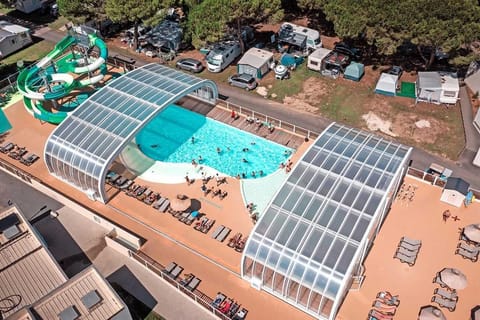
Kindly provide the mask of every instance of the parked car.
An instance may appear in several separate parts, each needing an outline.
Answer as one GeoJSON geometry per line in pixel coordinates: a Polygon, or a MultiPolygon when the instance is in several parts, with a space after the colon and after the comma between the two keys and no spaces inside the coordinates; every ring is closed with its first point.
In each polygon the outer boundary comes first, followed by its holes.
{"type": "Polygon", "coordinates": [[[357,48],[350,46],[344,42],[338,42],[340,43],[336,43],[333,51],[344,54],[350,57],[350,59],[356,61],[360,60],[361,56],[361,51],[357,48]]]}
{"type": "Polygon", "coordinates": [[[204,68],[201,62],[201,61],[195,59],[189,58],[185,58],[183,59],[179,59],[176,63],[176,68],[188,71],[195,73],[197,73],[201,72],[204,68]]]}
{"type": "Polygon", "coordinates": [[[246,89],[247,91],[255,89],[257,87],[257,83],[255,79],[252,75],[248,74],[237,74],[230,76],[228,79],[228,83],[233,86],[235,86],[246,89]]]}
{"type": "Polygon", "coordinates": [[[393,66],[386,72],[389,74],[396,75],[400,80],[401,75],[403,74],[403,70],[402,67],[398,66],[393,66]]]}

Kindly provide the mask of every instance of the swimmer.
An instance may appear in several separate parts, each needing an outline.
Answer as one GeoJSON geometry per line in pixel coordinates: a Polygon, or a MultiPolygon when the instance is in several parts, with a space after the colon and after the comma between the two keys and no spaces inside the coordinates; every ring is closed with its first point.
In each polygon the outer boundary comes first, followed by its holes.
{"type": "Polygon", "coordinates": [[[246,178],[246,174],[244,173],[242,173],[242,178],[246,178]]]}
{"type": "Polygon", "coordinates": [[[263,176],[264,174],[263,170],[260,170],[259,172],[260,176],[263,176]]]}
{"type": "Polygon", "coordinates": [[[159,146],[156,144],[152,145],[149,147],[153,148],[157,148],[159,146]]]}
{"type": "Polygon", "coordinates": [[[237,174],[236,177],[238,180],[242,178],[241,177],[240,174],[237,174]]]}
{"type": "Polygon", "coordinates": [[[197,161],[196,163],[195,159],[192,159],[192,162],[191,162],[193,166],[196,166],[197,165],[197,161]]]}
{"type": "Polygon", "coordinates": [[[191,139],[191,143],[194,144],[195,143],[195,139],[192,135],[191,139]]]}
{"type": "Polygon", "coordinates": [[[248,163],[248,160],[244,158],[243,157],[242,162],[247,163],[248,163]]]}
{"type": "Polygon", "coordinates": [[[257,142],[253,141],[249,144],[254,145],[256,145],[256,143],[257,142]]]}
{"type": "Polygon", "coordinates": [[[254,171],[253,170],[251,174],[254,178],[256,176],[256,172],[254,171]]]}
{"type": "Polygon", "coordinates": [[[218,147],[217,146],[216,151],[219,155],[221,153],[221,149],[218,147]]]}
{"type": "Polygon", "coordinates": [[[281,169],[285,168],[285,164],[282,162],[279,166],[280,170],[281,169]]]}
{"type": "Polygon", "coordinates": [[[242,150],[243,152],[247,152],[250,150],[247,148],[243,148],[242,150]]]}
{"type": "Polygon", "coordinates": [[[203,159],[201,155],[198,157],[198,162],[201,163],[203,162],[203,159]]]}

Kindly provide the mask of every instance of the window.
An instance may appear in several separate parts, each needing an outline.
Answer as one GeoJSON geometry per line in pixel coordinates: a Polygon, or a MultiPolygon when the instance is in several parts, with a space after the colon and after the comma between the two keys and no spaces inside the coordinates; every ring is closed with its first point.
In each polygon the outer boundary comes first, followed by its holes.
{"type": "Polygon", "coordinates": [[[318,66],[318,62],[316,61],[311,60],[310,63],[311,64],[309,65],[318,66]]]}
{"type": "Polygon", "coordinates": [[[443,96],[448,97],[450,97],[455,98],[456,96],[456,91],[444,91],[443,94],[443,96]]]}

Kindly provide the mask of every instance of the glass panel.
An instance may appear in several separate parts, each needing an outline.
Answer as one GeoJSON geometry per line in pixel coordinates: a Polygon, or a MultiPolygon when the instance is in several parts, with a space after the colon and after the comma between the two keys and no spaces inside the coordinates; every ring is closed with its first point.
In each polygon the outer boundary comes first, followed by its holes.
{"type": "Polygon", "coordinates": [[[381,196],[377,195],[378,194],[373,194],[368,203],[368,204],[365,208],[365,213],[371,216],[375,213],[379,205],[381,200],[381,196]]]}
{"type": "Polygon", "coordinates": [[[354,232],[352,235],[352,237],[355,241],[360,242],[362,239],[365,233],[370,221],[368,219],[364,218],[360,218],[358,222],[354,232]]]}
{"type": "Polygon", "coordinates": [[[337,174],[340,174],[342,172],[346,165],[347,164],[347,160],[343,158],[340,158],[337,162],[333,167],[331,170],[333,172],[337,174]]]}
{"type": "MultiPolygon", "coordinates": [[[[310,163],[315,157],[320,149],[318,147],[314,146],[313,148],[308,151],[305,155],[303,159],[303,161],[308,162],[310,163]]],[[[325,137],[320,138],[321,139],[325,137]]]]}
{"type": "Polygon", "coordinates": [[[369,165],[374,166],[377,161],[380,157],[381,153],[377,151],[373,151],[368,158],[366,163],[369,165]]]}
{"type": "Polygon", "coordinates": [[[318,313],[318,311],[320,303],[322,296],[316,292],[312,292],[308,308],[312,311],[318,313]]]}
{"type": "Polygon", "coordinates": [[[259,234],[264,235],[274,218],[276,214],[277,210],[274,209],[270,207],[266,211],[263,216],[260,220],[256,228],[256,233],[259,234]]]}
{"type": "Polygon", "coordinates": [[[331,281],[328,286],[327,290],[327,294],[332,297],[335,297],[338,292],[339,288],[340,288],[340,284],[334,281],[331,281]]]}
{"type": "Polygon", "coordinates": [[[358,154],[357,153],[356,160],[363,163],[367,158],[370,152],[371,151],[367,149],[362,149],[358,154]]]}
{"type": "Polygon", "coordinates": [[[307,257],[310,257],[315,249],[321,237],[322,233],[322,232],[316,229],[312,230],[307,241],[303,247],[301,254],[307,257]]]}
{"type": "Polygon", "coordinates": [[[357,210],[361,212],[363,211],[363,209],[367,202],[369,198],[370,194],[371,193],[365,190],[362,190],[358,196],[353,207],[357,210]]]}
{"type": "Polygon", "coordinates": [[[328,156],[326,160],[324,162],[321,167],[328,171],[330,170],[338,158],[338,157],[332,154],[333,155],[328,156]]]}
{"type": "Polygon", "coordinates": [[[277,206],[281,206],[293,188],[291,184],[287,183],[285,185],[284,184],[275,198],[273,202],[273,204],[277,206]]]}
{"type": "Polygon", "coordinates": [[[286,273],[291,262],[290,258],[285,256],[282,256],[278,265],[278,271],[280,271],[286,273]]]}
{"type": "Polygon", "coordinates": [[[279,292],[277,293],[283,294],[283,287],[285,278],[282,274],[276,273],[275,274],[273,281],[273,287],[274,291],[279,292]]]}
{"type": "Polygon", "coordinates": [[[313,220],[317,213],[318,213],[323,202],[323,199],[322,199],[317,196],[316,196],[310,204],[303,217],[304,218],[311,221],[312,220],[313,220]]]}
{"type": "Polygon", "coordinates": [[[339,207],[336,212],[328,227],[331,230],[335,232],[337,232],[341,225],[344,221],[347,214],[347,210],[345,208],[339,207]]]}
{"type": "Polygon", "coordinates": [[[310,291],[310,289],[304,286],[300,286],[298,293],[298,303],[306,307],[307,306],[308,298],[310,291]]]}
{"type": "Polygon", "coordinates": [[[336,270],[342,274],[346,274],[345,273],[352,262],[352,260],[357,248],[351,245],[347,245],[344,252],[337,265],[336,270]]]}
{"type": "Polygon", "coordinates": [[[263,285],[269,288],[272,288],[272,283],[274,272],[272,269],[265,267],[263,281],[263,285]]]}
{"type": "Polygon", "coordinates": [[[357,163],[352,163],[348,169],[345,174],[345,178],[346,177],[350,179],[354,179],[354,178],[357,174],[360,168],[360,165],[357,163]]]}
{"type": "Polygon", "coordinates": [[[286,245],[285,244],[291,235],[292,237],[292,232],[295,227],[299,221],[298,220],[293,218],[294,217],[290,217],[286,224],[284,226],[282,230],[276,240],[276,242],[282,245],[286,245]]]}
{"type": "Polygon", "coordinates": [[[270,254],[267,261],[267,265],[272,268],[275,269],[276,266],[279,258],[280,256],[280,254],[274,250],[271,249],[270,252],[270,254]]]}
{"type": "Polygon", "coordinates": [[[357,186],[351,185],[346,195],[343,199],[342,203],[347,206],[351,207],[358,194],[360,189],[357,186]]]}
{"type": "Polygon", "coordinates": [[[304,266],[300,263],[296,263],[294,267],[293,266],[293,270],[292,274],[295,280],[300,281],[303,277],[303,275],[305,271],[305,266],[304,266]]]}
{"type": "Polygon", "coordinates": [[[291,211],[298,200],[303,190],[299,188],[293,188],[289,196],[285,202],[282,207],[287,211],[291,211]]]}
{"type": "Polygon", "coordinates": [[[344,223],[341,228],[340,231],[341,234],[347,237],[349,237],[353,229],[354,228],[359,217],[355,214],[350,213],[345,220],[344,223]]]}
{"type": "Polygon", "coordinates": [[[311,180],[308,186],[307,185],[308,190],[309,190],[313,192],[317,192],[318,188],[322,182],[325,176],[322,172],[318,171],[314,177],[311,180]]]}
{"type": "Polygon", "coordinates": [[[347,157],[347,158],[351,158],[356,151],[358,147],[358,144],[351,144],[344,150],[343,155],[347,157]]]}
{"type": "Polygon", "coordinates": [[[298,180],[303,174],[307,167],[304,163],[300,162],[297,167],[293,171],[288,179],[288,181],[292,183],[292,184],[296,184],[298,180]]]}
{"type": "Polygon", "coordinates": [[[333,196],[331,198],[336,201],[339,202],[340,202],[343,197],[344,197],[347,190],[349,186],[349,183],[342,181],[337,187],[334,192],[333,196]]]}
{"type": "Polygon", "coordinates": [[[322,306],[320,309],[320,314],[327,318],[329,317],[333,307],[333,300],[327,299],[328,298],[323,298],[322,306]]]}
{"type": "Polygon", "coordinates": [[[298,182],[298,185],[304,188],[306,187],[312,178],[313,177],[314,177],[316,171],[314,168],[310,167],[311,168],[307,168],[305,174],[302,176],[298,182]]]}
{"type": "Polygon", "coordinates": [[[306,234],[306,232],[308,225],[304,223],[300,222],[294,232],[288,243],[287,247],[293,250],[295,252],[300,242],[304,237],[306,234]]]}
{"type": "Polygon", "coordinates": [[[332,243],[333,238],[330,234],[325,234],[316,250],[314,256],[313,254],[313,259],[321,264],[326,254],[332,243]]]}
{"type": "Polygon", "coordinates": [[[300,198],[292,212],[300,216],[303,214],[307,206],[310,202],[312,198],[312,194],[308,193],[310,192],[305,192],[300,198]]]}
{"type": "Polygon", "coordinates": [[[325,196],[326,195],[327,195],[332,188],[333,184],[335,183],[335,179],[333,177],[327,176],[324,180],[324,181],[318,192],[320,194],[325,196]]]}
{"type": "Polygon", "coordinates": [[[271,226],[267,232],[266,235],[267,238],[274,240],[280,231],[286,219],[286,215],[282,214],[279,213],[274,220],[271,226]]]}
{"type": "Polygon", "coordinates": [[[331,217],[332,217],[334,212],[335,212],[336,206],[330,203],[321,211],[318,223],[319,224],[325,227],[327,226],[329,222],[331,217]]]}
{"type": "Polygon", "coordinates": [[[256,241],[249,241],[248,245],[246,249],[246,254],[251,256],[255,256],[258,249],[259,245],[256,241]]]}
{"type": "Polygon", "coordinates": [[[326,276],[320,273],[319,273],[315,282],[315,287],[316,291],[320,292],[324,292],[324,290],[326,287],[328,279],[326,276]]]}
{"type": "Polygon", "coordinates": [[[307,268],[305,274],[303,281],[303,284],[310,286],[312,286],[314,282],[316,276],[316,272],[310,268],[307,268]]]}
{"type": "Polygon", "coordinates": [[[287,298],[296,302],[296,299],[298,291],[299,286],[298,282],[291,280],[290,280],[288,284],[287,293],[287,298]]]}
{"type": "Polygon", "coordinates": [[[251,277],[251,275],[253,264],[253,260],[251,258],[247,257],[246,257],[244,261],[244,266],[243,270],[244,272],[244,276],[249,277],[251,277]]]}
{"type": "Polygon", "coordinates": [[[356,180],[362,183],[364,183],[367,178],[368,178],[370,171],[370,169],[363,167],[357,175],[355,179],[356,180]]]}
{"type": "Polygon", "coordinates": [[[315,159],[313,160],[312,164],[314,164],[316,166],[320,167],[324,160],[328,157],[328,153],[326,151],[322,150],[317,154],[317,155],[315,159]]]}
{"type": "Polygon", "coordinates": [[[342,252],[343,248],[345,245],[345,241],[341,239],[336,239],[331,247],[331,249],[328,254],[327,258],[324,260],[324,264],[328,267],[333,269],[335,265],[342,252]]]}
{"type": "Polygon", "coordinates": [[[380,178],[381,174],[378,170],[373,170],[370,174],[370,176],[367,181],[366,184],[371,187],[375,187],[377,183],[380,178]]]}

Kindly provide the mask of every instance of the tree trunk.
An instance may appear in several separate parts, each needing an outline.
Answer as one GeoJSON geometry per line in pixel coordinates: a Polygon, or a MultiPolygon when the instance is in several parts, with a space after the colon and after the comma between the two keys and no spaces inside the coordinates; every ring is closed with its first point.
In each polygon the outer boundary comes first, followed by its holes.
{"type": "Polygon", "coordinates": [[[134,25],[134,49],[137,50],[138,46],[138,39],[139,35],[138,30],[139,25],[138,20],[135,20],[134,25]]]}
{"type": "Polygon", "coordinates": [[[245,53],[245,44],[242,37],[241,27],[241,23],[240,18],[235,19],[237,20],[237,37],[240,43],[241,52],[242,54],[245,53]]]}
{"type": "Polygon", "coordinates": [[[429,59],[425,68],[427,70],[429,70],[432,64],[434,63],[436,51],[436,48],[432,48],[432,51],[431,51],[429,59]]]}

